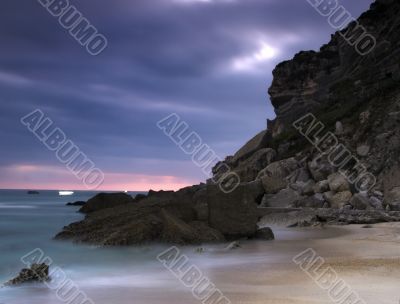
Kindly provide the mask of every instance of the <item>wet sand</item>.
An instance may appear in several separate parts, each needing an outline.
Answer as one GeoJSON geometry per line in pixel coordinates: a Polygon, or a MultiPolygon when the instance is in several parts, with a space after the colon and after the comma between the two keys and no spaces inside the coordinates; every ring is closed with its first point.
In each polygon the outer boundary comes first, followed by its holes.
{"type": "MultiPolygon", "coordinates": [[[[232,269],[225,274],[226,278],[234,278],[231,287],[231,297],[233,303],[280,303],[284,304],[295,303],[332,303],[327,291],[323,290],[309,277],[291,261],[291,257],[308,247],[313,248],[318,254],[326,260],[325,266],[330,266],[336,271],[340,279],[344,280],[367,303],[399,303],[400,293],[398,286],[400,279],[400,223],[374,225],[371,229],[361,228],[363,225],[355,225],[336,228],[329,228],[321,229],[321,235],[317,235],[317,239],[290,240],[281,242],[277,241],[274,249],[285,252],[279,261],[268,263],[266,258],[265,263],[261,260],[253,264],[249,263],[241,268],[246,274],[245,278],[240,269],[232,269]],[[332,232],[337,235],[332,238],[332,232]]],[[[307,228],[299,231],[309,231],[312,236],[318,228],[307,228]]],[[[242,250],[251,253],[252,249],[248,248],[242,250]]]]}
{"type": "MultiPolygon", "coordinates": [[[[293,262],[292,258],[305,249],[312,248],[326,260],[326,265],[333,267],[340,277],[367,303],[398,304],[400,297],[400,290],[398,286],[400,279],[400,224],[378,224],[369,229],[363,228],[359,225],[340,227],[321,228],[287,229],[275,228],[277,240],[270,242],[243,242],[241,248],[234,251],[205,253],[206,259],[188,254],[194,264],[198,265],[217,286],[233,303],[242,304],[292,304],[333,303],[326,291],[322,289],[293,262]]],[[[135,303],[201,303],[192,297],[190,291],[182,286],[179,281],[171,276],[168,282],[164,282],[157,291],[143,290],[136,294],[135,303]]]]}

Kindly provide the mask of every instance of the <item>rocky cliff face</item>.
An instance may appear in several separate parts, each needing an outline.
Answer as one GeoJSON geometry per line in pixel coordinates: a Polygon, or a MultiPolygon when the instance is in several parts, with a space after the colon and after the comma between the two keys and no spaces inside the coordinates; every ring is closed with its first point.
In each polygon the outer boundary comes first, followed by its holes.
{"type": "MultiPolygon", "coordinates": [[[[400,21],[399,17],[400,9],[400,2],[393,0],[381,0],[372,4],[370,10],[361,15],[358,21],[376,40],[377,44],[373,51],[364,56],[359,55],[354,46],[344,39],[343,35],[350,37],[351,30],[356,26],[355,21],[345,29],[332,35],[330,42],[322,47],[318,52],[313,51],[299,52],[293,59],[279,64],[273,72],[274,79],[269,91],[272,103],[276,110],[277,118],[271,125],[271,132],[276,136],[288,130],[291,123],[301,115],[310,111],[315,113],[322,112],[328,113],[339,121],[352,110],[360,111],[366,104],[370,104],[374,98],[383,97],[382,94],[392,90],[400,79],[399,59],[400,55],[400,21]],[[340,107],[344,107],[341,112],[332,112],[340,107]]],[[[350,41],[356,40],[359,36],[355,35],[350,41]]]]}
{"type": "Polygon", "coordinates": [[[239,176],[241,183],[232,193],[225,193],[211,182],[183,189],[177,192],[150,193],[147,197],[133,200],[106,196],[92,201],[84,209],[90,209],[86,220],[66,226],[57,238],[107,245],[127,245],[153,241],[185,244],[218,241],[226,239],[257,236],[257,222],[262,214],[279,212],[271,217],[281,217],[282,212],[292,211],[297,207],[302,218],[308,219],[298,224],[305,225],[311,222],[369,223],[400,220],[400,109],[400,2],[396,0],[378,0],[357,20],[377,41],[376,47],[369,55],[362,56],[342,37],[351,32],[354,23],[342,31],[332,35],[331,40],[317,52],[313,51],[300,52],[291,60],[279,64],[273,72],[274,79],[269,92],[277,117],[268,123],[268,129],[259,133],[238,151],[213,169],[214,180],[218,180],[226,174],[228,167],[239,176]],[[338,154],[337,145],[331,147],[336,153],[321,153],[321,147],[330,146],[318,132],[311,132],[315,147],[292,124],[307,113],[311,113],[344,148],[338,154]],[[369,172],[377,180],[368,188],[358,186],[359,179],[353,178],[369,172]],[[336,161],[346,155],[346,165],[340,166],[331,160],[336,161]]]}
{"type": "MultiPolygon", "coordinates": [[[[311,113],[326,126],[326,130],[336,132],[337,137],[366,167],[378,179],[373,191],[384,192],[387,203],[397,203],[400,199],[400,184],[394,176],[399,176],[400,132],[400,2],[393,0],[379,0],[372,4],[370,10],[362,14],[357,22],[376,38],[376,47],[369,54],[362,56],[355,49],[343,36],[349,37],[356,24],[352,23],[342,31],[332,35],[330,42],[317,51],[303,51],[295,55],[293,59],[279,64],[273,71],[273,81],[269,90],[270,98],[276,113],[276,119],[268,122],[268,129],[256,137],[244,146],[234,157],[228,157],[225,162],[246,182],[256,179],[260,171],[273,162],[293,157],[309,164],[297,165],[310,174],[314,182],[319,182],[316,171],[324,171],[313,159],[318,156],[317,152],[293,126],[292,123],[307,113],[311,113]],[[243,156],[240,151],[253,151],[243,156]],[[267,150],[270,158],[264,157],[267,150]]],[[[326,178],[326,173],[334,173],[336,168],[326,168],[322,178],[326,178]]],[[[354,42],[358,35],[349,40],[354,42]]],[[[218,166],[214,173],[218,175],[218,166]]]]}

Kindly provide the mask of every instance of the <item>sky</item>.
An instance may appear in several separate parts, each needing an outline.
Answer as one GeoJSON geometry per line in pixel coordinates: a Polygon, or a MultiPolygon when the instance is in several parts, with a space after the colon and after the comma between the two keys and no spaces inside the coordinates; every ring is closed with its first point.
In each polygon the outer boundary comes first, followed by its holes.
{"type": "MultiPolygon", "coordinates": [[[[208,178],[175,143],[157,127],[157,122],[174,112],[221,158],[233,154],[248,140],[266,127],[266,120],[275,116],[267,91],[272,79],[272,69],[281,61],[290,59],[301,50],[317,50],[323,44],[328,42],[333,31],[325,17],[319,15],[306,0],[93,0],[69,2],[109,41],[105,50],[94,57],[69,34],[39,1],[31,0],[2,0],[0,15],[0,189],[87,189],[81,179],[77,177],[21,122],[21,118],[38,109],[58,127],[104,174],[104,180],[98,190],[126,190],[135,191],[176,189],[203,181],[208,178]]],[[[372,0],[342,0],[343,6],[356,17],[368,8],[372,0]]]]}

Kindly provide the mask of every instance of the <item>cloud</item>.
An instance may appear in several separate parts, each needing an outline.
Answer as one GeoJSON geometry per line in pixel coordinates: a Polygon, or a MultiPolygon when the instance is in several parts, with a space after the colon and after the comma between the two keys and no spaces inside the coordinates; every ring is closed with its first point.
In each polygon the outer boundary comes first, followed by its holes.
{"type": "MultiPolygon", "coordinates": [[[[54,173],[51,169],[59,166],[54,156],[19,122],[20,118],[39,107],[104,171],[135,176],[173,176],[178,180],[170,181],[160,179],[151,181],[158,185],[164,182],[169,185],[197,181],[205,179],[176,146],[157,129],[156,122],[175,111],[221,156],[233,153],[252,136],[265,127],[266,118],[274,118],[274,112],[267,95],[267,88],[272,80],[272,70],[278,62],[292,58],[294,54],[303,49],[316,49],[328,41],[332,30],[327,23],[306,1],[290,0],[243,0],[229,1],[219,0],[178,2],[174,0],[106,0],[70,1],[108,38],[109,46],[100,56],[90,56],[58,23],[38,2],[27,0],[3,0],[0,15],[0,89],[0,141],[2,145],[0,152],[0,166],[27,164],[38,166],[49,171],[49,184],[54,173]],[[14,18],[22,9],[27,12],[22,19],[14,18]]],[[[342,4],[357,17],[373,0],[361,0],[342,4]]],[[[31,186],[35,179],[25,180],[11,174],[9,180],[2,179],[0,187],[24,183],[31,186]]],[[[57,185],[64,179],[69,184],[75,182],[60,174],[57,185]]],[[[41,186],[47,181],[44,172],[41,186]]],[[[117,176],[112,183],[117,184],[117,176]]]]}
{"type": "Polygon", "coordinates": [[[15,74],[4,72],[5,71],[0,71],[0,83],[7,85],[16,86],[27,86],[33,84],[33,81],[24,77],[15,74]]]}
{"type": "Polygon", "coordinates": [[[259,49],[257,51],[246,56],[235,58],[232,63],[232,70],[240,72],[247,72],[260,71],[260,67],[264,62],[272,59],[277,56],[278,50],[272,47],[261,40],[259,49]]]}

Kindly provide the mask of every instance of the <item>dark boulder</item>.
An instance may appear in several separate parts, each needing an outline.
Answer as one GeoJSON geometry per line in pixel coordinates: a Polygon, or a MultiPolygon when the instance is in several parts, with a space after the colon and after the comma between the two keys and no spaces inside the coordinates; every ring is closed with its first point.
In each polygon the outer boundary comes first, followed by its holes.
{"type": "Polygon", "coordinates": [[[87,203],[84,201],[77,201],[75,202],[70,202],[65,205],[67,206],[83,206],[87,203]]]}
{"type": "Polygon", "coordinates": [[[9,281],[5,283],[5,286],[15,286],[26,283],[39,282],[43,282],[48,281],[50,280],[49,275],[49,267],[47,264],[43,263],[41,264],[32,264],[30,268],[26,268],[22,269],[18,276],[9,281]]]}
{"type": "Polygon", "coordinates": [[[33,195],[37,195],[41,193],[38,191],[33,190],[29,190],[28,192],[27,190],[27,194],[33,195]]]}
{"type": "Polygon", "coordinates": [[[134,201],[131,196],[124,193],[100,193],[95,196],[87,201],[87,202],[79,211],[83,213],[89,213],[103,209],[116,207],[117,206],[131,203],[134,201]]]}
{"type": "Polygon", "coordinates": [[[264,240],[274,240],[275,238],[275,236],[271,228],[267,227],[265,227],[258,230],[257,231],[255,235],[256,240],[257,239],[264,240]]]}
{"type": "Polygon", "coordinates": [[[261,182],[259,181],[239,185],[232,193],[225,193],[216,185],[211,185],[207,186],[207,198],[209,210],[209,226],[223,233],[226,237],[231,238],[253,236],[258,228],[256,224],[258,219],[257,206],[260,202],[264,194],[264,189],[261,182]]]}

